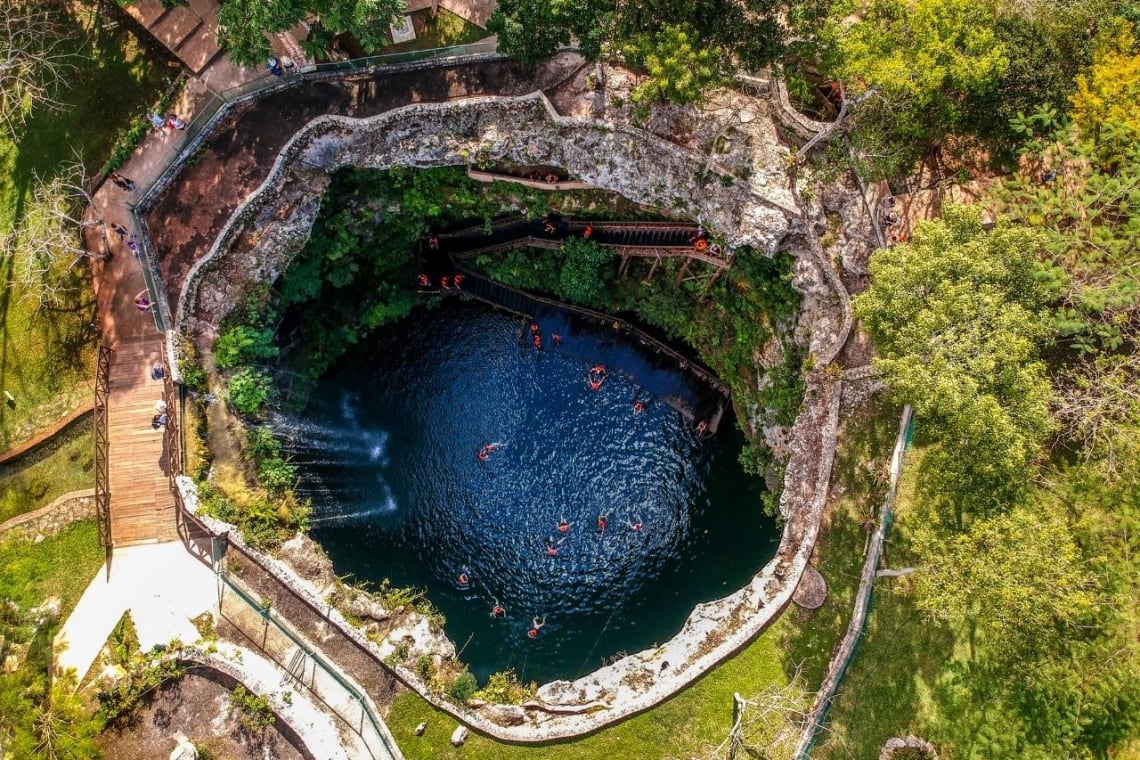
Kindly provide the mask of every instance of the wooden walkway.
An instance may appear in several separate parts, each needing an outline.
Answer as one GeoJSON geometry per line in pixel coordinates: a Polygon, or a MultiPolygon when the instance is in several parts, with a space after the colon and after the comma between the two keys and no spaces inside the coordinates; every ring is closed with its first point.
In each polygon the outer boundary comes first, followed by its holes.
{"type": "Polygon", "coordinates": [[[156,334],[127,344],[120,344],[114,352],[111,363],[108,406],[109,472],[111,541],[117,547],[134,544],[177,539],[175,501],[168,481],[168,457],[165,448],[165,430],[152,428],[151,421],[156,412],[155,405],[164,395],[164,382],[150,378],[151,367],[162,362],[162,338],[156,334]]]}

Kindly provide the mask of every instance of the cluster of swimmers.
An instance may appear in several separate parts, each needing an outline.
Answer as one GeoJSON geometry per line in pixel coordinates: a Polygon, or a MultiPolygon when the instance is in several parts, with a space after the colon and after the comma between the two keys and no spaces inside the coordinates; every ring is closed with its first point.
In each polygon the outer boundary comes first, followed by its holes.
{"type": "MultiPolygon", "coordinates": [[[[554,557],[558,555],[573,524],[567,520],[564,516],[560,516],[556,524],[557,531],[564,535],[556,541],[553,536],[548,536],[545,540],[545,552],[547,556],[554,557]]],[[[471,574],[467,568],[463,566],[456,577],[456,585],[461,589],[468,589],[471,585],[471,574]]],[[[506,609],[497,598],[492,597],[492,604],[489,615],[493,618],[504,618],[506,614],[506,609]]],[[[537,638],[539,631],[546,625],[546,617],[541,618],[535,617],[532,621],[532,625],[527,634],[529,638],[537,638]]],[[[596,523],[600,534],[603,537],[609,524],[609,512],[598,515],[596,523]]],[[[632,519],[627,520],[627,525],[630,531],[640,533],[643,529],[643,523],[640,517],[635,515],[632,519]]]]}

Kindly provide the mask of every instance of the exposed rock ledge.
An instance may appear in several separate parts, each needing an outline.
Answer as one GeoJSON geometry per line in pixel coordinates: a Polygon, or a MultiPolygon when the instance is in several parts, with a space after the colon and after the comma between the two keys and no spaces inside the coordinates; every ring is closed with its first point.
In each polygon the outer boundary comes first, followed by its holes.
{"type": "MultiPolygon", "coordinates": [[[[801,213],[786,182],[776,182],[783,169],[776,138],[756,148],[759,170],[745,182],[696,184],[704,158],[632,127],[557,115],[541,93],[519,98],[485,98],[458,103],[413,105],[364,120],[333,116],[316,119],[288,143],[266,181],[232,217],[206,257],[197,264],[179,297],[178,322],[208,344],[220,320],[250,283],[275,280],[306,241],[332,170],[349,165],[377,167],[465,164],[474,156],[560,165],[579,178],[643,203],[685,211],[737,245],[750,244],[769,254],[786,244],[791,233],[806,234],[806,244],[797,245],[797,286],[813,303],[800,320],[813,353],[828,360],[836,355],[850,327],[846,293],[820,250],[816,233],[796,228],[801,213]],[[220,266],[230,254],[244,259],[240,268],[220,266]]],[[[458,707],[432,694],[409,668],[395,666],[399,678],[441,709],[487,734],[512,742],[540,742],[587,733],[649,708],[666,699],[745,646],[771,622],[790,601],[814,547],[826,498],[837,434],[842,384],[841,375],[819,368],[807,378],[805,403],[788,439],[789,458],[781,507],[787,523],[776,556],[743,588],[728,597],[695,607],[679,634],[661,646],[630,655],[573,682],[557,681],[540,686],[537,698],[518,708],[490,704],[477,709],[458,707]]],[[[261,554],[262,560],[297,594],[322,607],[324,592],[285,563],[261,554]]],[[[386,653],[333,609],[329,618],[381,662],[386,653]]],[[[189,478],[178,479],[188,510],[197,511],[197,492],[189,478]]],[[[427,625],[399,632],[430,651],[431,643],[419,639],[427,625]]],[[[231,532],[232,526],[206,519],[216,533],[231,532]]]]}
{"type": "Polygon", "coordinates": [[[175,321],[196,335],[213,336],[219,320],[251,283],[273,281],[305,243],[333,171],[348,166],[379,168],[466,165],[476,156],[497,160],[562,166],[576,178],[644,204],[686,213],[724,236],[734,245],[751,245],[770,255],[783,243],[800,214],[782,176],[785,149],[780,146],[770,121],[768,140],[752,140],[754,171],[747,181],[737,179],[728,187],[714,176],[702,186],[692,179],[702,173],[705,158],[636,128],[593,119],[558,116],[541,92],[515,98],[480,98],[459,102],[405,106],[367,119],[327,116],[313,120],[286,145],[266,180],[233,215],[209,251],[193,268],[179,297],[175,321]],[[232,251],[243,257],[240,269],[216,265],[232,251]]]}

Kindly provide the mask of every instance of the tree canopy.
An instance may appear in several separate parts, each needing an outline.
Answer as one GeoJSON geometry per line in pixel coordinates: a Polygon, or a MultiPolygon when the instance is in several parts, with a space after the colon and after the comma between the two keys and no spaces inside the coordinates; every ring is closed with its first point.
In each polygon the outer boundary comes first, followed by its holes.
{"type": "Polygon", "coordinates": [[[1035,232],[1005,224],[986,232],[977,207],[949,207],[941,220],[920,224],[910,243],[877,252],[871,261],[872,286],[855,300],[855,308],[881,353],[874,363],[898,398],[914,405],[924,424],[945,447],[927,458],[927,488],[960,510],[983,513],[994,510],[1024,487],[1026,470],[1051,426],[1049,411],[1051,389],[1038,353],[1049,336],[1042,309],[1050,293],[1050,270],[1035,259],[1042,241],[1035,232]]]}
{"type": "Polygon", "coordinates": [[[404,13],[403,0],[223,0],[218,12],[218,41],[235,62],[250,65],[265,61],[270,54],[269,40],[264,35],[282,32],[308,19],[316,19],[317,35],[350,33],[367,49],[376,50],[388,44],[388,27],[404,13]]]}

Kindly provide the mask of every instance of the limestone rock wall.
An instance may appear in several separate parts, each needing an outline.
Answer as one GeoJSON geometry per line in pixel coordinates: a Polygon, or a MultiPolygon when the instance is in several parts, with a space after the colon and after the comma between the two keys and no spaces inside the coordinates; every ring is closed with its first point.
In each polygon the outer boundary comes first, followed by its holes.
{"type": "MultiPolygon", "coordinates": [[[[331,172],[346,166],[389,168],[399,166],[428,167],[469,164],[477,158],[563,166],[574,177],[639,202],[691,216],[736,245],[751,245],[770,255],[779,249],[798,213],[788,188],[775,183],[767,168],[743,182],[715,168],[706,173],[706,159],[638,129],[596,120],[558,116],[541,93],[515,98],[483,98],[460,102],[408,106],[363,120],[331,115],[312,121],[288,143],[266,181],[234,215],[210,251],[192,271],[179,299],[177,323],[191,328],[191,333],[212,338],[219,318],[238,301],[238,295],[253,282],[272,282],[306,241],[331,172]],[[705,184],[693,183],[698,176],[706,176],[705,184]]],[[[779,167],[784,164],[774,135],[755,161],[779,167]]]]}

